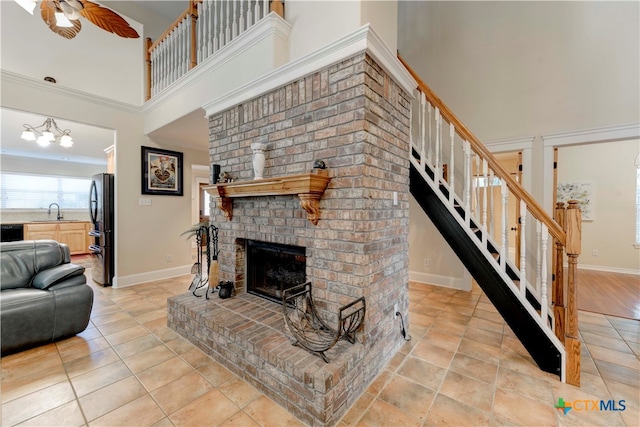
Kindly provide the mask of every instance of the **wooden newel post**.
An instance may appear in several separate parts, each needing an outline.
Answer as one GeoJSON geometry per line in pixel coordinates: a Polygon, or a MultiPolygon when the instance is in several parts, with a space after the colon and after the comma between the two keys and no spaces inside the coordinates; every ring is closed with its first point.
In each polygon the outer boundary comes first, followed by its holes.
{"type": "Polygon", "coordinates": [[[189,14],[191,18],[190,27],[190,60],[189,69],[194,68],[197,64],[197,21],[198,17],[197,6],[198,1],[192,0],[190,3],[189,14]]]}
{"type": "Polygon", "coordinates": [[[270,11],[274,12],[280,16],[280,17],[284,18],[284,8],[282,2],[279,0],[271,0],[270,11]]]}
{"type": "Polygon", "coordinates": [[[151,84],[152,86],[151,77],[151,56],[150,49],[152,45],[152,41],[151,38],[146,38],[146,50],[145,54],[146,72],[146,92],[145,96],[147,101],[151,98],[151,84]]]}
{"type": "MultiPolygon", "coordinates": [[[[555,323],[554,327],[556,336],[560,341],[564,343],[565,333],[565,314],[564,291],[564,277],[563,273],[564,257],[564,243],[554,238],[555,255],[552,259],[553,278],[552,299],[555,323]]],[[[555,220],[566,233],[565,214],[564,202],[557,202],[555,212],[555,220]]]]}
{"type": "Polygon", "coordinates": [[[576,386],[580,386],[580,343],[578,335],[577,292],[577,267],[578,257],[581,252],[581,227],[582,223],[581,212],[578,205],[578,201],[570,200],[566,215],[566,229],[567,237],[566,248],[568,259],[567,314],[567,327],[565,339],[565,346],[567,359],[566,374],[566,382],[576,386]]]}

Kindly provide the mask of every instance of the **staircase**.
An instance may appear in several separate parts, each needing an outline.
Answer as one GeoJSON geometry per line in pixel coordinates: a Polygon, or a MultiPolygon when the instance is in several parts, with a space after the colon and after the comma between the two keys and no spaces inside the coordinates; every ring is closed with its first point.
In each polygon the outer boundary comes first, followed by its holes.
{"type": "Polygon", "coordinates": [[[570,202],[568,208],[559,203],[553,220],[524,188],[510,176],[480,141],[471,133],[403,60],[399,58],[418,83],[418,97],[412,108],[410,191],[425,212],[509,326],[542,370],[559,375],[562,381],[578,386],[580,381],[580,345],[577,329],[576,288],[577,258],[580,252],[581,215],[576,202],[570,202]],[[516,248],[516,256],[510,255],[508,213],[515,208],[518,219],[516,240],[511,246],[516,248]],[[563,279],[563,265],[566,259],[568,263],[568,280],[563,279]]]}

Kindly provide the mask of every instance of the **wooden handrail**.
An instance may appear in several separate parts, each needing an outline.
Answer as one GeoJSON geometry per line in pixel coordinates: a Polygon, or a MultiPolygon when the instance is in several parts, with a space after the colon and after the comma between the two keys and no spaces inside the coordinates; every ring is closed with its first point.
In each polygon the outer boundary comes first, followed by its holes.
{"type": "Polygon", "coordinates": [[[553,237],[562,242],[566,242],[566,234],[558,224],[539,205],[527,191],[509,175],[492,154],[466,127],[429,87],[422,80],[408,64],[398,54],[398,59],[407,69],[418,84],[418,89],[423,92],[431,104],[438,108],[447,121],[453,124],[457,132],[470,143],[476,153],[477,153],[487,162],[500,178],[504,180],[510,190],[520,199],[525,201],[528,208],[535,217],[542,222],[547,225],[550,233],[553,237]]]}
{"type": "Polygon", "coordinates": [[[191,7],[191,2],[189,7],[183,12],[159,38],[149,47],[148,51],[151,52],[171,34],[186,17],[190,15],[191,7]]]}

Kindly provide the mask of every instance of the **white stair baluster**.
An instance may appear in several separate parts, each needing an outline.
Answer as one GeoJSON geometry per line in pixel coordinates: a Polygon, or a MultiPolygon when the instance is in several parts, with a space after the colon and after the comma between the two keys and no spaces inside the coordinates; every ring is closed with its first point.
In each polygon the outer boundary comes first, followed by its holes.
{"type": "Polygon", "coordinates": [[[449,201],[452,207],[454,203],[455,183],[455,172],[454,167],[455,163],[454,156],[455,134],[455,128],[452,122],[450,125],[449,133],[450,139],[450,156],[448,170],[449,194],[449,201]]]}
{"type": "MultiPolygon", "coordinates": [[[[431,103],[427,102],[427,118],[428,128],[427,151],[427,160],[430,167],[433,167],[432,155],[433,149],[432,125],[432,107],[431,103]]],[[[426,100],[426,95],[425,98],[426,100]]]]}
{"type": "Polygon", "coordinates": [[[548,309],[547,292],[547,251],[548,237],[549,235],[547,226],[544,224],[542,224],[541,235],[542,240],[541,251],[541,260],[542,264],[541,273],[541,288],[540,293],[541,297],[541,316],[543,321],[546,326],[547,324],[548,309]]]}
{"type": "Polygon", "coordinates": [[[501,180],[502,209],[502,237],[501,248],[500,265],[504,271],[506,263],[508,249],[508,220],[507,222],[508,215],[508,190],[506,182],[507,181],[501,180]]]}
{"type": "Polygon", "coordinates": [[[537,247],[536,270],[536,294],[540,296],[542,263],[541,262],[541,245],[542,237],[541,239],[542,229],[542,225],[540,221],[536,220],[537,247]]]}
{"type": "Polygon", "coordinates": [[[474,187],[475,202],[475,206],[473,207],[475,218],[479,218],[481,213],[480,196],[480,184],[479,186],[481,173],[480,164],[480,157],[474,153],[476,166],[475,171],[473,183],[474,187]]]}
{"type": "Polygon", "coordinates": [[[488,199],[487,195],[488,189],[488,175],[487,177],[488,170],[488,166],[487,161],[483,159],[482,162],[482,178],[484,183],[482,193],[483,193],[482,200],[482,239],[483,243],[486,243],[488,229],[487,224],[487,217],[488,199]]]}
{"type": "Polygon", "coordinates": [[[471,181],[471,153],[470,144],[466,139],[463,144],[464,150],[464,200],[465,218],[468,228],[470,221],[470,215],[471,181]]]}
{"type": "Polygon", "coordinates": [[[497,236],[495,234],[495,224],[496,218],[494,198],[494,174],[493,169],[489,169],[489,173],[487,185],[488,199],[488,227],[489,227],[488,231],[490,236],[497,240],[497,236]]]}
{"type": "Polygon", "coordinates": [[[425,154],[425,146],[426,142],[425,135],[425,117],[426,97],[424,93],[420,91],[420,102],[421,114],[419,114],[421,125],[421,143],[420,162],[422,170],[425,170],[425,165],[426,161],[425,154]]]}
{"type": "Polygon", "coordinates": [[[441,176],[441,170],[440,153],[442,133],[442,120],[439,109],[440,108],[436,107],[435,112],[436,135],[435,136],[435,180],[436,184],[439,185],[441,176]]]}
{"type": "Polygon", "coordinates": [[[519,227],[520,229],[519,235],[520,239],[520,291],[523,296],[527,295],[526,294],[526,231],[527,213],[527,204],[522,199],[520,202],[520,212],[521,214],[519,227]]]}

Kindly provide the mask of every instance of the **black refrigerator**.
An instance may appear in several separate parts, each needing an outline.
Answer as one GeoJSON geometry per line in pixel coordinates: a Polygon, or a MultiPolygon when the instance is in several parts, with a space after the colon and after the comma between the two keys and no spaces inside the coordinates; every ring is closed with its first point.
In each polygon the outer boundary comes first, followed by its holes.
{"type": "Polygon", "coordinates": [[[89,251],[92,257],[92,277],[95,282],[103,286],[111,286],[113,281],[114,271],[115,250],[114,243],[114,195],[115,191],[114,180],[114,174],[102,173],[92,176],[92,181],[90,189],[89,206],[90,216],[92,223],[92,230],[88,233],[92,238],[93,243],[89,247],[89,251]]]}

